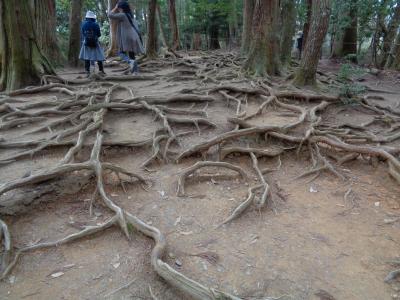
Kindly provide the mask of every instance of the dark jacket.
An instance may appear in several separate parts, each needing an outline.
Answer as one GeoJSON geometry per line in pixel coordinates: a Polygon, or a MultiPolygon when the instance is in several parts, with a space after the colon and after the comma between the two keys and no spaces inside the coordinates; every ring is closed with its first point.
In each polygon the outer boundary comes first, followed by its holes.
{"type": "Polygon", "coordinates": [[[99,44],[98,39],[101,35],[99,26],[94,19],[86,19],[83,23],[81,27],[81,37],[82,45],[80,53],[79,58],[83,60],[96,61],[104,61],[104,53],[99,44]],[[90,42],[88,45],[87,38],[89,38],[90,42]]]}
{"type": "Polygon", "coordinates": [[[81,27],[81,37],[83,41],[86,36],[86,33],[90,31],[93,31],[97,37],[98,38],[101,36],[100,27],[98,24],[95,19],[92,19],[86,18],[81,27]]]}

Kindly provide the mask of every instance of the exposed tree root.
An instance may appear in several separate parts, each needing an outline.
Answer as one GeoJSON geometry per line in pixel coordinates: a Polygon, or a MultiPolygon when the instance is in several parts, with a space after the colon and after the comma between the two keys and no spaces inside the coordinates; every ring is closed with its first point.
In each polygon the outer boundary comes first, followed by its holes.
{"type": "Polygon", "coordinates": [[[233,170],[239,173],[242,177],[244,179],[248,181],[248,176],[244,170],[241,167],[230,164],[231,163],[221,162],[204,161],[202,162],[198,162],[192,166],[183,171],[183,173],[179,176],[177,188],[177,195],[180,196],[184,196],[185,194],[185,183],[188,176],[189,176],[199,169],[206,167],[219,167],[233,170]]]}
{"type": "Polygon", "coordinates": [[[267,156],[268,157],[275,157],[281,155],[284,151],[284,149],[276,147],[268,149],[269,148],[256,148],[236,147],[225,147],[227,148],[222,148],[220,151],[220,160],[224,160],[227,156],[233,153],[241,153],[248,154],[252,153],[256,154],[257,157],[267,156]]]}
{"type": "Polygon", "coordinates": [[[270,193],[270,187],[268,183],[266,181],[263,174],[259,168],[258,163],[258,161],[255,155],[251,151],[250,155],[253,163],[253,167],[257,174],[259,179],[261,182],[263,187],[263,191],[262,195],[257,203],[258,208],[260,208],[264,207],[267,201],[267,198],[271,196],[270,193]]]}
{"type": "MultiPolygon", "coordinates": [[[[126,170],[113,164],[101,161],[101,150],[107,146],[139,147],[148,146],[152,151],[140,167],[146,170],[158,160],[162,163],[177,162],[194,154],[205,154],[212,147],[218,148],[220,161],[234,153],[249,154],[257,183],[248,189],[247,197],[220,225],[226,224],[241,216],[253,203],[258,210],[266,206],[274,209],[273,196],[280,194],[280,184],[263,174],[282,168],[281,155],[296,148],[299,158],[307,149],[313,167],[296,178],[312,175],[317,176],[327,171],[344,180],[336,167],[362,156],[387,162],[389,174],[400,183],[399,147],[390,144],[400,139],[400,111],[371,101],[381,99],[366,97],[356,100],[356,109],[374,117],[364,124],[328,124],[323,111],[342,105],[341,98],[334,96],[304,93],[289,86],[282,87],[268,79],[251,82],[240,75],[240,66],[233,55],[215,55],[199,62],[188,58],[147,61],[141,65],[149,70],[167,65],[182,66],[175,75],[203,85],[195,88],[184,89],[171,95],[136,97],[132,89],[111,83],[115,81],[144,81],[165,80],[161,75],[140,76],[120,75],[67,80],[57,76],[43,76],[43,86],[27,88],[11,92],[0,100],[0,131],[19,128],[40,122],[44,123],[26,134],[49,132],[46,138],[37,140],[33,138],[17,141],[0,138],[0,149],[24,148],[22,152],[12,154],[0,160],[0,166],[37,154],[54,147],[68,147],[64,156],[56,165],[0,185],[0,207],[6,209],[11,202],[5,198],[14,196],[10,192],[16,189],[35,185],[71,174],[80,178],[89,174],[89,181],[96,177],[96,189],[93,195],[114,214],[103,224],[86,227],[75,233],[53,242],[45,242],[17,249],[12,248],[11,238],[7,225],[0,219],[0,239],[3,247],[0,270],[2,280],[9,274],[21,256],[31,251],[59,246],[89,236],[113,226],[118,226],[129,240],[133,229],[156,241],[151,256],[151,264],[157,274],[170,284],[194,299],[240,299],[232,295],[204,286],[175,270],[163,261],[167,245],[165,236],[156,228],[145,223],[118,205],[107,195],[103,179],[107,172],[116,173],[122,188],[126,192],[124,181],[126,177],[135,179],[145,190],[151,182],[140,174],[126,170]],[[156,115],[157,127],[151,138],[141,141],[114,141],[110,138],[103,141],[105,114],[109,112],[132,111],[156,115]],[[181,127],[195,126],[199,134],[211,127],[218,127],[207,116],[208,105],[226,100],[231,116],[227,119],[233,129],[183,150],[181,136],[195,132],[181,132],[181,127]],[[257,126],[255,118],[262,118],[266,112],[296,118],[285,124],[257,126]],[[62,100],[55,99],[24,103],[25,99],[15,98],[20,95],[38,94],[42,92],[66,94],[62,100]],[[258,157],[278,157],[278,167],[271,169],[260,169],[258,157]],[[87,147],[91,148],[90,157],[84,162],[78,155],[87,147]],[[259,101],[256,110],[247,112],[250,101],[259,101]],[[268,139],[267,143],[245,148],[241,146],[246,141],[248,145],[256,145],[260,139],[268,139]],[[237,82],[250,84],[226,84],[220,80],[237,78],[237,82]],[[119,99],[113,96],[118,89],[130,96],[119,99]],[[378,132],[368,129],[373,123],[385,129],[378,132]],[[337,163],[330,162],[326,156],[333,157],[337,163]],[[229,70],[220,71],[223,66],[229,66],[229,70]],[[195,104],[203,104],[201,109],[195,104]]],[[[185,196],[185,183],[197,170],[207,167],[222,168],[235,171],[249,183],[249,176],[241,167],[225,162],[199,161],[181,172],[178,178],[177,191],[178,196],[185,196]]],[[[400,274],[398,270],[386,278],[388,282],[394,280],[400,274]]],[[[353,190],[349,189],[344,200],[350,199],[353,190]]],[[[156,298],[149,287],[151,297],[156,298]]],[[[91,214],[93,199],[89,208],[91,214]]]]}

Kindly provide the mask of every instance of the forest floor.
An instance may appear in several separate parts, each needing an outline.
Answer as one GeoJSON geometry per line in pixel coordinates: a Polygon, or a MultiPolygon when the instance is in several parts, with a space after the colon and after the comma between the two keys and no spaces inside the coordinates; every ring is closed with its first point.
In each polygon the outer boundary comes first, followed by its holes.
{"type": "MultiPolygon", "coordinates": [[[[120,185],[117,175],[107,173],[103,176],[106,193],[113,202],[163,233],[168,244],[164,259],[171,267],[206,286],[218,289],[244,299],[360,299],[390,299],[400,292],[400,282],[385,283],[384,278],[395,268],[390,262],[400,257],[400,185],[389,175],[386,161],[359,154],[340,165],[332,157],[345,156],[344,152],[331,153],[329,147],[313,148],[307,144],[298,152],[298,144],[270,137],[265,140],[254,135],[228,140],[224,146],[241,146],[242,153],[227,153],[224,161],[240,167],[250,176],[247,182],[231,170],[209,166],[187,179],[184,193],[177,194],[177,182],[183,171],[203,158],[197,153],[182,157],[178,163],[153,160],[144,168],[142,164],[151,156],[154,139],[164,123],[154,117],[154,112],[140,108],[129,110],[110,108],[103,120],[104,143],[100,153],[101,161],[115,164],[149,179],[151,187],[143,188],[137,183],[120,185]],[[267,205],[259,209],[253,204],[232,221],[218,227],[247,197],[249,188],[262,182],[254,166],[254,157],[260,170],[270,168],[264,177],[270,188],[267,205]],[[319,176],[296,177],[312,168],[315,157],[323,157],[337,173],[322,170],[319,176]],[[249,146],[269,152],[252,156],[242,150],[249,146]],[[142,142],[146,146],[140,147],[134,142],[142,142]]],[[[116,225],[95,234],[57,247],[32,251],[23,254],[14,268],[0,285],[0,299],[160,299],[164,300],[189,299],[158,276],[149,260],[155,242],[136,231],[131,232],[130,241],[116,225]]],[[[179,144],[173,142],[167,155],[174,157],[193,146],[234,129],[237,125],[228,120],[236,115],[235,99],[228,105],[224,95],[212,89],[222,84],[244,89],[240,91],[225,89],[226,93],[240,101],[247,115],[257,111],[264,98],[255,92],[247,92],[244,88],[257,90],[263,84],[241,76],[232,54],[217,53],[207,56],[193,54],[180,64],[179,59],[159,60],[142,66],[142,75],[136,79],[119,81],[114,78],[109,79],[131,89],[135,98],[164,103],[160,109],[169,114],[172,131],[180,133],[179,144]],[[166,100],[182,93],[214,97],[216,101],[170,101],[166,100]],[[189,117],[210,121],[211,127],[199,121],[200,135],[193,123],[181,120],[189,117]],[[189,110],[193,115],[166,110],[170,108],[189,110]]],[[[0,198],[2,218],[9,228],[14,248],[60,239],[89,225],[100,225],[114,215],[99,199],[93,203],[91,216],[88,210],[97,181],[88,172],[74,171],[61,178],[48,178],[37,183],[32,181],[4,193],[0,198]]],[[[67,153],[69,146],[53,146],[9,162],[8,159],[25,149],[3,146],[8,143],[45,140],[56,131],[35,131],[46,124],[63,119],[68,112],[64,115],[49,114],[35,122],[6,127],[1,123],[0,142],[0,185],[26,178],[55,166],[67,153]]],[[[376,135],[389,128],[383,123],[364,124],[376,118],[376,113],[357,104],[339,101],[321,109],[319,127],[342,128],[345,124],[368,127],[376,135]]],[[[383,92],[368,92],[369,97],[370,105],[390,106],[394,115],[398,112],[400,86],[394,74],[364,75],[361,84],[383,92]]],[[[286,125],[299,119],[293,110],[273,103],[266,110],[250,119],[252,126],[286,125]]],[[[21,107],[31,103],[76,101],[75,96],[59,87],[45,92],[16,95],[11,107],[21,107]]],[[[97,90],[92,98],[104,99],[101,82],[70,85],[70,91],[84,93],[97,90]]],[[[87,162],[96,136],[92,131],[80,152],[75,154],[75,162],[87,162]]],[[[287,98],[284,102],[308,111],[321,102],[287,98]]],[[[321,61],[320,71],[334,78],[340,65],[327,61],[321,61]]],[[[112,103],[133,97],[127,89],[117,89],[112,95],[112,103]]],[[[219,161],[218,150],[214,146],[204,148],[207,161],[219,161]]],[[[269,84],[278,90],[288,90],[282,78],[271,78],[269,84]]],[[[336,90],[325,85],[316,92],[302,89],[301,93],[334,94],[336,90]]],[[[69,80],[76,78],[78,70],[62,70],[59,75],[69,80]]],[[[107,68],[108,75],[121,73],[121,65],[107,68]]],[[[400,148],[400,140],[395,140],[382,145],[400,148]]],[[[307,120],[295,130],[306,130],[307,120]]],[[[77,133],[63,140],[76,141],[77,133]]],[[[38,106],[25,111],[36,112],[43,108],[38,106]]],[[[166,149],[164,139],[160,149],[166,149]]],[[[63,124],[58,130],[72,125],[63,124]]]]}

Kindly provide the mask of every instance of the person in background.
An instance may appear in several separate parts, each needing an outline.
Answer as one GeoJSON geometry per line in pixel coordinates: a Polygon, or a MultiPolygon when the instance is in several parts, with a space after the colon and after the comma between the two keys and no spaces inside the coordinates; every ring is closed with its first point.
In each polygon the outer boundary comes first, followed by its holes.
{"type": "Polygon", "coordinates": [[[119,51],[119,56],[130,65],[131,74],[132,73],[138,74],[138,66],[136,60],[136,55],[144,53],[144,49],[142,40],[137,21],[135,19],[132,12],[130,7],[127,1],[121,0],[123,1],[119,1],[114,9],[108,13],[110,19],[118,21],[117,32],[117,39],[119,51]]]}
{"type": "Polygon", "coordinates": [[[301,59],[302,55],[303,41],[303,36],[304,38],[303,32],[299,32],[298,35],[299,35],[297,39],[297,47],[299,55],[299,59],[301,59]]]}
{"type": "Polygon", "coordinates": [[[79,58],[80,59],[85,61],[85,68],[87,77],[90,77],[90,70],[91,62],[97,61],[99,68],[99,73],[102,75],[106,75],[104,71],[103,62],[105,59],[103,49],[101,48],[98,40],[101,35],[100,28],[96,20],[96,15],[91,11],[87,11],[85,20],[82,25],[81,29],[81,33],[83,40],[79,58]]]}

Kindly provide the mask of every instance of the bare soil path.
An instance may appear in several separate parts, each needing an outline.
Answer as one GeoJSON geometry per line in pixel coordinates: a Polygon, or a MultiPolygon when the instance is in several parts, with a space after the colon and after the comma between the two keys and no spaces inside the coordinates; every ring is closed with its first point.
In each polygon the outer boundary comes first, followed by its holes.
{"type": "MultiPolygon", "coordinates": [[[[278,78],[260,81],[243,77],[233,54],[221,53],[206,55],[201,53],[180,59],[168,59],[143,63],[141,77],[127,79],[121,65],[109,67],[105,81],[76,82],[76,70],[64,70],[60,75],[67,83],[55,78],[46,79],[56,85],[47,91],[0,97],[0,218],[8,225],[14,251],[10,251],[11,261],[16,249],[60,239],[89,228],[100,228],[98,232],[66,244],[24,253],[0,284],[0,299],[193,299],[179,283],[167,282],[156,273],[150,259],[155,243],[130,219],[133,215],[165,236],[167,246],[161,258],[174,269],[204,286],[226,293],[226,298],[206,296],[202,299],[308,299],[390,299],[400,292],[400,281],[383,282],[388,273],[397,267],[389,262],[400,259],[400,186],[396,179],[400,145],[400,87],[394,74],[364,75],[361,84],[375,90],[346,103],[336,97],[336,86],[322,87],[318,92],[299,90],[278,78]],[[183,192],[177,183],[186,170],[201,160],[228,163],[240,168],[245,174],[219,166],[209,166],[187,174],[183,192]],[[71,165],[94,163],[86,168],[49,175],[62,162],[71,165]],[[97,161],[102,167],[101,177],[105,195],[99,194],[99,177],[94,172],[97,161]],[[57,125],[52,123],[87,109],[78,116],[57,125]],[[131,183],[128,175],[115,166],[139,175],[131,183]],[[223,137],[228,131],[234,136],[214,143],[215,137],[223,137]],[[75,130],[70,134],[57,137],[64,130],[75,130]],[[45,178],[33,180],[41,172],[47,174],[45,178]],[[11,123],[29,117],[31,122],[11,123]],[[254,186],[254,201],[248,193],[254,186]],[[10,182],[20,184],[6,190],[10,182]],[[68,154],[75,144],[78,151],[68,154]],[[250,197],[249,206],[242,203],[250,197]],[[25,153],[40,146],[44,148],[25,153]],[[116,207],[123,209],[120,216],[116,207]]],[[[322,80],[335,78],[339,66],[321,61],[322,80]]]]}

